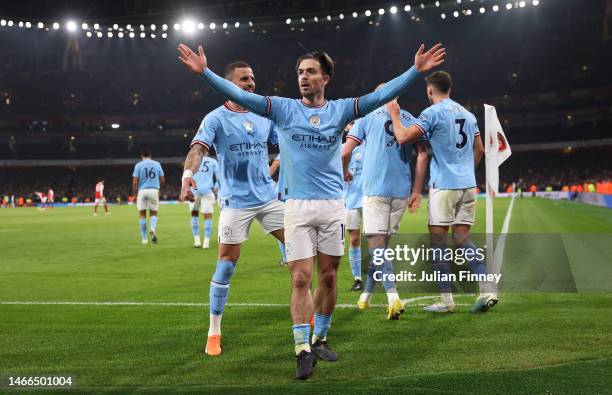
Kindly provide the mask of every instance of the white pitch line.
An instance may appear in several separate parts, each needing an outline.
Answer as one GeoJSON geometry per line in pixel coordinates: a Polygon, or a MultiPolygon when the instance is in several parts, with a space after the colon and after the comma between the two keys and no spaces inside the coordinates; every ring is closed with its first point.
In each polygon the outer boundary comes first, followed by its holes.
{"type": "MultiPolygon", "coordinates": [[[[44,305],[93,306],[151,306],[174,307],[207,307],[210,303],[171,302],[137,302],[119,301],[115,302],[109,301],[94,302],[64,301],[0,301],[0,305],[44,305]]],[[[276,308],[280,307],[287,308],[290,304],[258,303],[228,303],[226,307],[253,307],[276,308]]],[[[424,296],[406,299],[402,300],[405,304],[413,306],[423,306],[420,304],[412,303],[417,301],[438,298],[439,296],[436,295],[432,296],[424,296]]],[[[357,304],[338,304],[335,308],[357,308],[357,304]]],[[[374,304],[370,307],[387,307],[387,304],[374,304]]]]}

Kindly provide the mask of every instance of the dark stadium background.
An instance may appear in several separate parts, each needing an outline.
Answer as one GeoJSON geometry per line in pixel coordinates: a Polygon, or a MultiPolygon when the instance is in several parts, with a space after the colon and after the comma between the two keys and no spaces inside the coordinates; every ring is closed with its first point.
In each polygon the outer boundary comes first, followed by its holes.
{"type": "MultiPolygon", "coordinates": [[[[164,164],[167,182],[160,194],[168,199],[178,197],[182,160],[203,116],[223,101],[177,61],[176,44],[205,45],[211,68],[219,73],[229,61],[244,60],[253,65],[259,94],[298,97],[293,63],[304,50],[325,49],[336,61],[336,74],[326,93],[329,98],[360,96],[411,66],[418,44],[442,42],[448,50],[444,67],[455,79],[453,98],[476,114],[484,131],[483,102],[495,106],[514,153],[501,172],[502,188],[515,181],[520,185],[559,189],[577,184],[612,182],[612,60],[610,46],[612,38],[612,2],[604,0],[543,0],[535,7],[530,0],[523,9],[513,0],[513,10],[505,10],[506,1],[441,1],[440,8],[432,1],[397,3],[399,10],[394,16],[389,13],[390,1],[263,1],[209,2],[181,1],[0,1],[1,18],[14,20],[14,27],[0,26],[0,194],[32,197],[34,191],[54,187],[57,198],[91,199],[96,178],[104,177],[110,198],[128,198],[132,168],[141,147],[148,146],[164,164]],[[208,27],[190,37],[173,30],[171,25],[187,16],[218,24],[214,34],[208,27]],[[107,38],[106,28],[115,24],[145,24],[147,38],[107,38]],[[104,38],[87,38],[79,26],[82,21],[103,25],[104,38]],[[151,24],[169,24],[168,39],[149,37],[151,24]],[[17,27],[18,21],[44,22],[48,29],[17,27]],[[62,27],[68,18],[78,22],[77,34],[70,34],[62,27]],[[470,8],[474,14],[454,17],[453,12],[470,8]],[[63,25],[58,31],[48,27],[56,20],[63,25]],[[491,12],[492,4],[500,4],[499,12],[491,12]],[[411,4],[411,12],[403,11],[404,4],[411,4]],[[370,17],[363,16],[365,9],[373,10],[370,17]],[[377,11],[381,6],[387,10],[382,16],[377,11]],[[487,8],[483,15],[478,10],[481,5],[487,8]]],[[[416,116],[428,105],[423,81],[416,83],[401,98],[402,106],[416,116]]],[[[484,165],[477,176],[483,185],[484,165]]]]}

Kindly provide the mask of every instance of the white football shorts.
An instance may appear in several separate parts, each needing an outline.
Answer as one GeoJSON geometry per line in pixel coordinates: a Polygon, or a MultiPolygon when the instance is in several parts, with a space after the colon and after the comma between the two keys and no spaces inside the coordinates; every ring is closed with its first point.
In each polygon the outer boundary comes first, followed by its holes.
{"type": "Polygon", "coordinates": [[[361,229],[362,215],[362,208],[355,208],[351,209],[346,209],[346,226],[347,230],[356,230],[361,229]]]}
{"type": "Polygon", "coordinates": [[[139,211],[146,210],[158,211],[159,207],[159,189],[139,189],[137,196],[137,208],[139,211]]]}
{"type": "Polygon", "coordinates": [[[284,204],[276,199],[262,206],[252,208],[240,209],[236,209],[225,207],[221,210],[218,227],[218,237],[219,243],[228,244],[239,244],[248,239],[249,229],[254,219],[257,219],[264,229],[265,233],[269,233],[283,228],[284,210],[284,204]]]}
{"type": "Polygon", "coordinates": [[[369,235],[391,235],[396,233],[398,229],[408,202],[407,198],[403,199],[397,198],[377,196],[364,196],[363,200],[364,234],[369,235]]]}
{"type": "Polygon", "coordinates": [[[446,190],[434,189],[430,189],[429,194],[428,209],[429,225],[446,226],[459,224],[474,225],[475,215],[476,193],[476,188],[469,188],[467,189],[446,190]]]}
{"type": "Polygon", "coordinates": [[[189,212],[199,212],[203,214],[213,214],[214,210],[215,197],[213,192],[203,195],[196,195],[196,198],[194,202],[189,202],[189,212]]]}
{"type": "Polygon", "coordinates": [[[288,199],[285,203],[285,248],[288,261],[293,261],[313,257],[319,252],[332,256],[343,256],[345,248],[345,221],[346,217],[343,199],[331,200],[304,200],[288,199]]]}

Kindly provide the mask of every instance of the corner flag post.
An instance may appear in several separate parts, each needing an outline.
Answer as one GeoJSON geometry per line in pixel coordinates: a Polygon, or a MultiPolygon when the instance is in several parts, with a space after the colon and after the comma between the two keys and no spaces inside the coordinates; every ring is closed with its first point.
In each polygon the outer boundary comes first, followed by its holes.
{"type": "Polygon", "coordinates": [[[499,274],[501,270],[501,261],[499,262],[495,259],[494,240],[494,221],[493,198],[497,195],[499,188],[499,167],[511,154],[510,147],[497,116],[495,107],[484,104],[485,112],[485,130],[484,143],[485,147],[486,185],[485,191],[486,195],[486,233],[488,273],[499,274]]]}

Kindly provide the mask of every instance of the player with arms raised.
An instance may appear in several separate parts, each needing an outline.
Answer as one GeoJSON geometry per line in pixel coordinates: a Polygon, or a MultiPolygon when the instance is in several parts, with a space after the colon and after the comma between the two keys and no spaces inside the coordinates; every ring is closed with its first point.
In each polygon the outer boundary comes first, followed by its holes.
{"type": "MultiPolygon", "coordinates": [[[[393,120],[393,129],[399,143],[417,141],[424,136],[430,143],[433,153],[430,170],[428,214],[432,248],[441,252],[446,248],[446,240],[449,228],[452,228],[453,240],[456,245],[465,249],[465,256],[475,257],[467,262],[471,270],[479,274],[486,274],[486,266],[484,262],[475,259],[476,247],[469,238],[470,229],[475,219],[476,190],[475,169],[481,160],[484,150],[475,116],[450,98],[452,79],[448,72],[438,71],[427,77],[427,95],[432,105],[423,111],[416,122],[408,127],[401,124],[399,105],[391,102],[388,108],[393,120]]],[[[451,283],[440,281],[439,285],[441,292],[441,301],[425,307],[425,311],[440,312],[453,312],[455,307],[451,291],[451,283]]],[[[476,311],[485,311],[497,303],[497,294],[484,292],[481,286],[481,293],[472,309],[476,311]]],[[[450,262],[444,260],[442,253],[434,254],[433,265],[435,271],[450,274],[450,262]]]]}
{"type": "MultiPolygon", "coordinates": [[[[210,147],[214,146],[219,163],[221,188],[220,192],[221,210],[218,227],[219,247],[218,258],[210,286],[210,319],[208,335],[205,351],[208,355],[217,356],[221,354],[221,319],[228,296],[230,281],[234,273],[241,251],[241,244],[247,240],[251,223],[256,219],[260,222],[265,232],[271,233],[280,243],[282,253],[284,249],[283,203],[276,199],[276,191],[268,169],[268,140],[277,145],[277,138],[271,121],[254,114],[233,102],[229,101],[205,116],[195,137],[192,142],[190,151],[185,161],[180,200],[194,201],[192,187],[199,188],[193,174],[199,167],[204,156],[208,154],[210,147]]],[[[225,74],[228,83],[240,91],[251,92],[255,89],[255,77],[251,68],[246,62],[232,62],[226,67],[225,74]]]]}
{"type": "Polygon", "coordinates": [[[151,150],[144,148],[141,152],[141,161],[135,165],[133,173],[133,193],[137,198],[137,208],[139,212],[139,226],[142,244],[148,244],[146,216],[147,218],[147,209],[149,212],[149,232],[152,243],[157,243],[157,239],[156,228],[158,219],[157,216],[159,208],[159,192],[160,186],[165,182],[164,173],[160,163],[151,159],[151,150]]]}
{"type": "Polygon", "coordinates": [[[326,335],[331,323],[331,315],[337,302],[336,275],[341,257],[344,253],[345,213],[343,201],[343,178],[340,152],[343,129],[350,121],[367,114],[397,96],[424,72],[442,63],[446,51],[438,44],[426,53],[422,44],[415,57],[415,66],[389,82],[380,90],[358,98],[327,101],[324,96],[325,87],[333,77],[334,63],[325,52],[308,53],[299,57],[296,63],[297,78],[301,99],[260,96],[240,89],[212,72],[207,66],[207,61],[201,46],[197,55],[183,43],[178,48],[181,61],[193,72],[199,75],[216,91],[227,99],[273,121],[279,134],[281,161],[281,192],[285,200],[285,228],[287,255],[292,279],[291,310],[297,366],[296,379],[306,379],[312,374],[316,355],[322,360],[337,361],[337,354],[328,347],[326,335]],[[310,292],[314,258],[318,265],[318,287],[312,296],[310,292]],[[309,318],[315,310],[314,332],[311,349],[309,318]]]}
{"type": "MultiPolygon", "coordinates": [[[[413,144],[399,144],[392,131],[392,122],[386,108],[382,106],[356,123],[347,137],[347,141],[343,149],[343,164],[345,168],[345,181],[354,177],[347,165],[352,151],[366,140],[365,155],[367,159],[364,164],[362,173],[363,191],[364,234],[366,235],[369,250],[387,247],[391,236],[397,232],[406,207],[413,213],[420,207],[422,187],[427,169],[427,154],[424,140],[413,144]],[[411,191],[411,174],[410,165],[413,148],[417,155],[414,187],[411,191]]],[[[387,319],[397,320],[404,311],[404,306],[399,297],[394,281],[384,280],[383,285],[387,294],[388,302],[387,319]]],[[[358,303],[360,310],[368,307],[371,294],[375,285],[374,277],[375,267],[371,260],[368,265],[365,291],[360,296],[358,303]]],[[[400,114],[401,122],[405,125],[411,125],[415,119],[409,112],[402,110],[400,114]]],[[[392,262],[385,260],[381,267],[382,272],[386,274],[393,273],[392,262]]],[[[380,84],[376,89],[382,89],[380,84]]]]}

